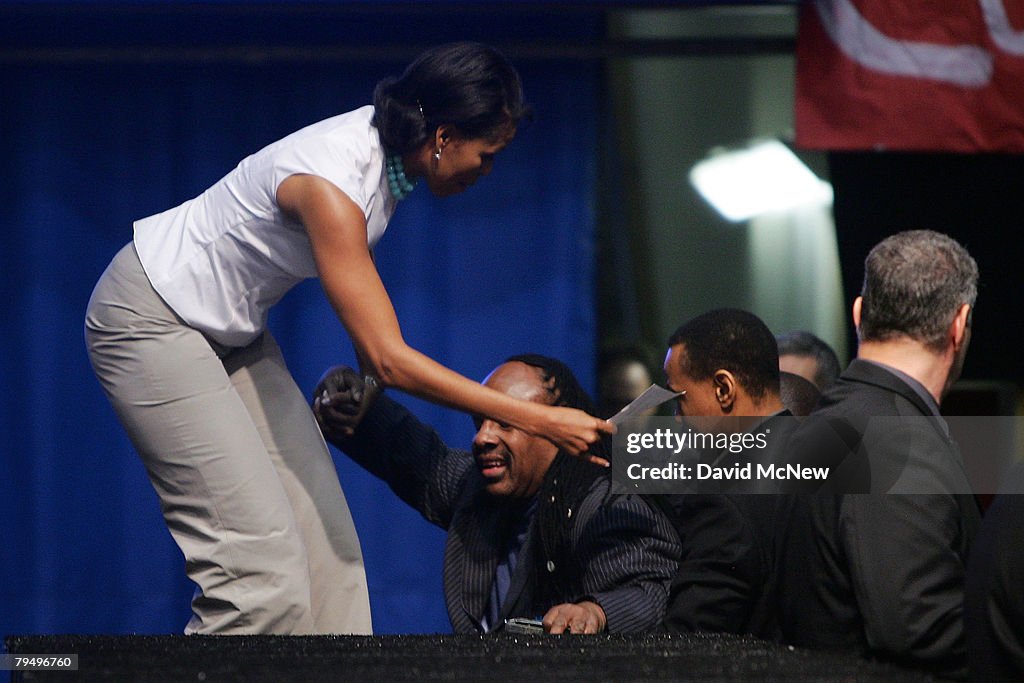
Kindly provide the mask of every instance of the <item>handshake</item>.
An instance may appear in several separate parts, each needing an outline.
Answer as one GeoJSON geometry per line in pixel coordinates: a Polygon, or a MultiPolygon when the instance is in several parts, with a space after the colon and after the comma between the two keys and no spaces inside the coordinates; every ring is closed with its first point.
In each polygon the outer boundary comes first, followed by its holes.
{"type": "Polygon", "coordinates": [[[324,436],[330,441],[351,437],[360,421],[382,390],[375,378],[370,375],[362,376],[350,367],[344,366],[334,366],[325,372],[314,391],[312,408],[317,422],[324,436]]]}

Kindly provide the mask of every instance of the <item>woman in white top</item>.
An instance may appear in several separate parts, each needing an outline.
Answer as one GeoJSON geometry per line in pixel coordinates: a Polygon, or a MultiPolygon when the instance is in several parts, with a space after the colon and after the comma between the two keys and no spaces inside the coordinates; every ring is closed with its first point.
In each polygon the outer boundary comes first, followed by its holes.
{"type": "Polygon", "coordinates": [[[168,528],[185,555],[187,573],[197,586],[188,633],[368,633],[372,629],[359,542],[331,459],[306,400],[291,377],[266,323],[269,308],[300,280],[317,276],[354,344],[364,371],[382,384],[543,436],[569,452],[581,456],[611,425],[580,411],[515,400],[447,369],[406,344],[371,254],[397,204],[421,178],[437,197],[460,193],[490,171],[496,154],[510,142],[526,109],[517,72],[496,50],[476,43],[458,43],[430,49],[415,60],[400,77],[379,82],[372,105],[313,124],[251,155],[204,193],[170,210],[135,222],[134,240],[117,255],[94,289],[86,317],[86,340],[94,370],[141,457],[158,495],[168,528]]]}

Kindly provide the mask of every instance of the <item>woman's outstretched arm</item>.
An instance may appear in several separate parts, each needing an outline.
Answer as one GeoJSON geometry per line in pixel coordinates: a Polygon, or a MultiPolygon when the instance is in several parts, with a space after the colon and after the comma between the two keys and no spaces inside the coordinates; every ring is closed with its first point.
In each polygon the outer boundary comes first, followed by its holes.
{"type": "Polygon", "coordinates": [[[611,433],[615,428],[609,423],[578,410],[517,400],[470,380],[438,363],[407,345],[404,341],[394,309],[369,253],[365,221],[361,210],[341,190],[325,179],[311,175],[293,175],[282,182],[277,191],[278,204],[283,211],[302,222],[308,233],[322,286],[363,360],[381,383],[465,412],[485,416],[545,438],[574,455],[582,454],[605,433],[611,433]]]}

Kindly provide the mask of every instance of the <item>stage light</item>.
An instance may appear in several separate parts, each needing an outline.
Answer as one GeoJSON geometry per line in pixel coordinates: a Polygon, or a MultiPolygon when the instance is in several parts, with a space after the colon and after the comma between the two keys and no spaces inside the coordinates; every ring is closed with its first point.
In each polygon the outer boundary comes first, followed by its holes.
{"type": "Polygon", "coordinates": [[[691,169],[689,176],[690,182],[709,204],[728,220],[738,222],[763,214],[786,211],[806,206],[830,206],[833,198],[831,185],[817,177],[787,146],[775,139],[754,141],[741,148],[716,149],[691,169]]]}

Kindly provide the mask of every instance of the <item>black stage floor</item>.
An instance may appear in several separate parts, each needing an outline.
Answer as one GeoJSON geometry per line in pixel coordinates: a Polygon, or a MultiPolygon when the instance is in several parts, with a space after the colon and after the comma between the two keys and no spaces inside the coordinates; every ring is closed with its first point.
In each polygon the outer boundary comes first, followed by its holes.
{"type": "Polygon", "coordinates": [[[716,635],[634,635],[563,636],[494,634],[485,635],[329,636],[112,636],[53,635],[9,636],[4,640],[9,654],[78,654],[78,671],[14,671],[11,681],[226,682],[331,681],[542,681],[558,679],[601,681],[697,680],[704,681],[790,680],[805,681],[930,681],[925,674],[836,654],[792,648],[751,638],[716,635]]]}

